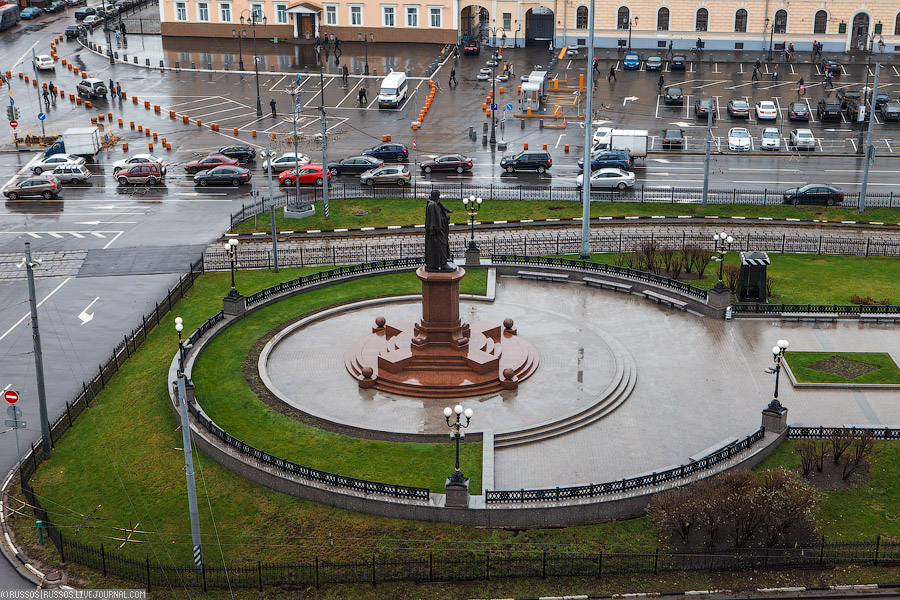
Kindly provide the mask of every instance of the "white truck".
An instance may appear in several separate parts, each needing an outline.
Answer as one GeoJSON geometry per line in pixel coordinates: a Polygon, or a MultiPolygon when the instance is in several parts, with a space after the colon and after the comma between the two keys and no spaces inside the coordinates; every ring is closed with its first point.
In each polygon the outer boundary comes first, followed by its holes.
{"type": "Polygon", "coordinates": [[[614,129],[610,135],[610,149],[627,150],[632,158],[646,158],[648,151],[648,142],[649,134],[647,130],[622,130],[614,129]]]}
{"type": "Polygon", "coordinates": [[[84,157],[89,162],[93,162],[97,154],[101,148],[101,140],[99,128],[95,127],[84,127],[67,129],[45,152],[45,157],[60,153],[65,153],[84,157]]]}

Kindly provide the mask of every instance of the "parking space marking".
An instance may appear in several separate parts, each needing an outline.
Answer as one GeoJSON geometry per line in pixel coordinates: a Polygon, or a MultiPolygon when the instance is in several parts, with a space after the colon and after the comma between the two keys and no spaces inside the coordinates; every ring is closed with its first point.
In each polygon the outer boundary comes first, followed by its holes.
{"type": "Polygon", "coordinates": [[[891,145],[889,140],[885,138],[883,141],[884,141],[887,148],[889,152],[893,154],[894,152],[891,145]]]}
{"type": "Polygon", "coordinates": [[[719,72],[718,67],[718,62],[717,62],[715,63],[714,64],[714,73],[718,73],[719,72]]]}
{"type": "Polygon", "coordinates": [[[791,74],[796,74],[796,72],[792,63],[789,63],[789,67],[790,67],[791,74]]]}
{"type": "Polygon", "coordinates": [[[810,104],[808,99],[804,98],[804,102],[805,102],[808,108],[809,112],[809,121],[812,122],[816,122],[816,120],[813,114],[813,111],[810,104]]]}
{"type": "Polygon", "coordinates": [[[276,80],[276,81],[273,85],[269,87],[269,92],[277,92],[281,91],[286,88],[282,88],[278,87],[281,83],[283,81],[288,77],[287,75],[283,75],[283,76],[276,80]]]}
{"type": "Polygon", "coordinates": [[[659,119],[660,117],[660,102],[662,98],[662,96],[661,95],[657,95],[655,111],[655,118],[659,119]]]}
{"type": "Polygon", "coordinates": [[[900,77],[900,73],[897,69],[896,66],[892,66],[892,68],[894,71],[896,76],[900,77]]]}
{"type": "Polygon", "coordinates": [[[841,65],[841,70],[842,74],[846,75],[850,75],[849,74],[843,65],[841,65]]]}

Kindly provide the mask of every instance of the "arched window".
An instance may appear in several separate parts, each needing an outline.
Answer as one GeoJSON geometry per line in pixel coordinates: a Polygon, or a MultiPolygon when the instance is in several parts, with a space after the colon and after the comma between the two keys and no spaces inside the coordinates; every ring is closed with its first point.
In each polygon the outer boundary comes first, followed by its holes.
{"type": "Polygon", "coordinates": [[[742,8],[736,11],[735,15],[734,32],[747,32],[748,11],[742,8]]]}
{"type": "Polygon", "coordinates": [[[576,29],[588,29],[588,8],[585,6],[579,6],[576,13],[576,29]]]}
{"type": "Polygon", "coordinates": [[[708,22],[709,14],[707,8],[701,8],[697,10],[696,19],[695,30],[699,32],[706,32],[708,29],[708,22]]]}
{"type": "Polygon", "coordinates": [[[786,33],[787,26],[787,22],[788,14],[786,10],[780,9],[775,13],[774,24],[774,34],[782,34],[786,33]]]}
{"type": "Polygon", "coordinates": [[[814,27],[813,34],[827,34],[828,12],[824,10],[820,10],[815,13],[814,20],[814,27]]]}
{"type": "Polygon", "coordinates": [[[621,30],[625,30],[629,29],[630,13],[629,9],[623,6],[618,9],[617,18],[617,29],[621,30]]]}
{"type": "MultiPolygon", "coordinates": [[[[662,31],[668,31],[669,29],[670,13],[669,9],[665,7],[661,7],[658,11],[657,18],[657,30],[662,31]]],[[[897,16],[900,18],[900,15],[897,16]]]]}
{"type": "Polygon", "coordinates": [[[900,13],[898,13],[895,19],[895,25],[894,34],[896,35],[900,35],[900,13]]]}

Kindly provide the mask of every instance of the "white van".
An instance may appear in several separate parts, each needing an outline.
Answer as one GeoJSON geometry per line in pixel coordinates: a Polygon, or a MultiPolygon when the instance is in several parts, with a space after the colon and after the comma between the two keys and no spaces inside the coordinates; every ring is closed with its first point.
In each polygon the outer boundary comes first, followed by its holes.
{"type": "Polygon", "coordinates": [[[379,108],[398,108],[407,96],[407,78],[404,72],[392,72],[386,76],[382,82],[378,98],[378,102],[379,108]]]}

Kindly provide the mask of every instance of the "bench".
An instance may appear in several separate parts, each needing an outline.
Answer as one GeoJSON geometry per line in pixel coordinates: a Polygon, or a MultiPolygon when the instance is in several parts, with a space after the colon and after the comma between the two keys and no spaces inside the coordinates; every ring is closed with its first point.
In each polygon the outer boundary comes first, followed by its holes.
{"type": "Polygon", "coordinates": [[[666,296],[652,291],[643,292],[644,296],[653,301],[662,304],[685,311],[687,310],[687,302],[666,296]]]}
{"type": "Polygon", "coordinates": [[[836,322],[838,315],[834,313],[781,313],[781,321],[793,321],[800,322],[804,321],[817,322],[836,322]]]}
{"type": "Polygon", "coordinates": [[[736,438],[726,438],[721,441],[689,457],[689,462],[694,463],[718,451],[736,444],[739,440],[736,438]]]}
{"type": "Polygon", "coordinates": [[[869,314],[865,315],[860,315],[859,318],[860,322],[867,323],[879,323],[883,322],[894,323],[900,321],[900,314],[869,314]]]}
{"type": "Polygon", "coordinates": [[[584,277],[583,280],[585,284],[589,286],[600,287],[600,288],[618,292],[623,292],[630,293],[632,290],[632,286],[628,284],[602,280],[589,277],[584,277]]]}
{"type": "Polygon", "coordinates": [[[541,272],[523,271],[518,271],[517,274],[520,278],[546,281],[569,282],[569,275],[565,274],[561,274],[541,272]]]}

